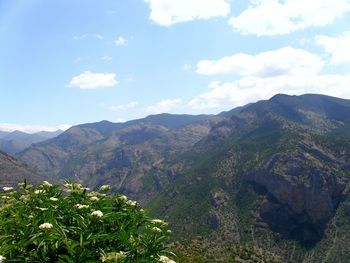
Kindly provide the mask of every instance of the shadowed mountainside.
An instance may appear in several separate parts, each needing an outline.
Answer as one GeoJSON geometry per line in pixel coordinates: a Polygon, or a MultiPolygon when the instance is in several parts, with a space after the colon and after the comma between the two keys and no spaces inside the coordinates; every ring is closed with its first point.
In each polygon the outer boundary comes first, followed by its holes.
{"type": "Polygon", "coordinates": [[[28,183],[36,184],[42,182],[43,178],[37,175],[32,171],[31,171],[29,167],[20,161],[9,155],[5,153],[0,151],[0,187],[9,186],[15,187],[18,183],[22,182],[26,179],[28,183]]]}

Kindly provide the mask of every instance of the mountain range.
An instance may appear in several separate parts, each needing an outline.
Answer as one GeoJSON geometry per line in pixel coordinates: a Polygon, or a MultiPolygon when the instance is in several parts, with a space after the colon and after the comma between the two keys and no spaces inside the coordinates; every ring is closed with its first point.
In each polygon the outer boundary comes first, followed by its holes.
{"type": "Polygon", "coordinates": [[[17,130],[12,132],[0,131],[0,150],[1,150],[12,155],[13,155],[27,148],[31,145],[35,143],[41,142],[52,138],[57,136],[63,132],[62,130],[59,130],[52,132],[43,131],[31,134],[30,134],[17,130]]]}
{"type": "Polygon", "coordinates": [[[40,183],[44,178],[44,177],[39,176],[27,166],[27,165],[13,157],[4,152],[0,151],[0,188],[5,187],[16,187],[18,183],[26,181],[27,183],[36,184],[40,183]]]}
{"type": "Polygon", "coordinates": [[[349,239],[350,231],[350,101],[322,95],[309,94],[298,96],[278,94],[270,99],[251,104],[215,115],[182,115],[160,114],[124,123],[113,123],[106,121],[75,126],[56,137],[33,145],[15,155],[18,159],[25,163],[38,174],[56,180],[72,179],[95,189],[104,184],[111,184],[114,191],[123,193],[135,199],[148,208],[151,214],[166,219],[173,231],[173,247],[178,253],[180,262],[250,262],[346,262],[350,257],[349,239]]]}

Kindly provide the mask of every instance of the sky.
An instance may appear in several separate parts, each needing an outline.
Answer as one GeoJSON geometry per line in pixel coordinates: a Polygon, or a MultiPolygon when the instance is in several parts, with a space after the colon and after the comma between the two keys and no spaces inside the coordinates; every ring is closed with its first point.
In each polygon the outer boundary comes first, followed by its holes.
{"type": "Polygon", "coordinates": [[[143,0],[0,0],[0,130],[20,130],[28,132],[47,130],[65,129],[72,125],[108,120],[114,122],[122,122],[164,112],[178,114],[214,114],[256,101],[269,98],[278,93],[296,95],[308,93],[317,93],[350,99],[350,0],[143,0]]]}

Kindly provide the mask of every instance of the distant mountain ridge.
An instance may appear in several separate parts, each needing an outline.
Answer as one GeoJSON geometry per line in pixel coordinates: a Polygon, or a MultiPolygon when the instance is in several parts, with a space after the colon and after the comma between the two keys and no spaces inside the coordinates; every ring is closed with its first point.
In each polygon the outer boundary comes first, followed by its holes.
{"type": "MultiPolygon", "coordinates": [[[[96,186],[107,183],[115,185],[117,190],[122,190],[132,196],[137,196],[148,188],[158,187],[162,184],[168,182],[169,178],[165,177],[161,178],[154,177],[149,183],[145,182],[150,180],[146,174],[150,174],[160,166],[164,158],[176,158],[177,153],[184,151],[209,133],[211,126],[220,121],[220,117],[205,115],[194,116],[190,115],[181,115],[162,114],[158,115],[152,115],[145,118],[124,123],[113,123],[106,121],[95,123],[84,124],[72,127],[62,134],[50,140],[37,144],[18,154],[17,156],[41,174],[52,176],[57,179],[74,178],[92,186],[96,186]],[[155,180],[158,186],[153,185],[155,180]]],[[[145,196],[141,199],[149,200],[157,191],[148,189],[149,196],[145,196]]]]}
{"type": "Polygon", "coordinates": [[[47,140],[48,139],[53,138],[57,136],[63,132],[62,130],[59,130],[52,132],[43,131],[31,134],[16,130],[17,131],[10,132],[0,131],[0,150],[2,150],[8,153],[13,155],[29,147],[30,145],[47,140]]]}

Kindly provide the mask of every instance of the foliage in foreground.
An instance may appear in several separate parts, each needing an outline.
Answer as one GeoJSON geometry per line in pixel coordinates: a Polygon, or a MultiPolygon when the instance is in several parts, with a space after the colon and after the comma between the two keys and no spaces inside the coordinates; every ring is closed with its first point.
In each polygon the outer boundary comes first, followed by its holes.
{"type": "Polygon", "coordinates": [[[175,263],[167,257],[173,254],[163,245],[170,232],[166,227],[166,223],[161,220],[148,218],[144,212],[135,201],[129,200],[123,195],[107,195],[106,193],[111,187],[102,185],[99,192],[93,192],[79,184],[71,183],[66,183],[63,190],[46,181],[36,187],[23,183],[19,185],[20,190],[16,191],[11,187],[4,187],[4,191],[0,193],[0,257],[5,257],[7,262],[117,262],[158,262],[175,263]]]}

